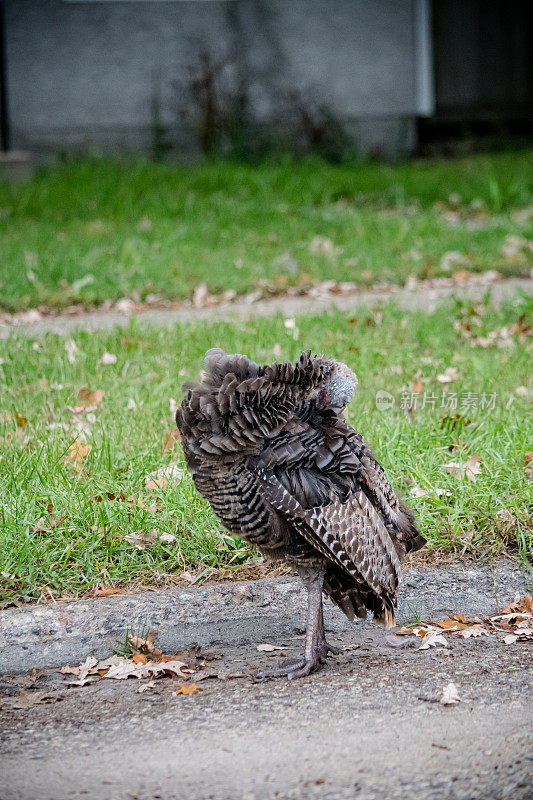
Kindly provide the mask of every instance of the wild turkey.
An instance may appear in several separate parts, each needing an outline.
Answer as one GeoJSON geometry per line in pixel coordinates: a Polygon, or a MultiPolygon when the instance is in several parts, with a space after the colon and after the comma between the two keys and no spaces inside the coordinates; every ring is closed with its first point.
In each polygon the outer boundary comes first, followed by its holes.
{"type": "Polygon", "coordinates": [[[325,639],[322,604],[322,591],[352,620],[355,616],[364,618],[369,609],[377,621],[394,625],[393,607],[401,576],[401,558],[408,552],[422,547],[425,541],[416,529],[412,513],[398,500],[384,473],[359,434],[348,425],[342,412],[356,391],[357,377],[345,364],[306,352],[295,362],[260,366],[241,354],[230,355],[217,348],[207,351],[200,383],[184,385],[185,396],[176,416],[186,460],[199,493],[207,500],[227,529],[258,546],[266,556],[285,559],[295,566],[309,593],[305,657],[259,674],[258,679],[286,675],[290,678],[305,676],[325,662],[328,652],[338,652],[325,639]]]}

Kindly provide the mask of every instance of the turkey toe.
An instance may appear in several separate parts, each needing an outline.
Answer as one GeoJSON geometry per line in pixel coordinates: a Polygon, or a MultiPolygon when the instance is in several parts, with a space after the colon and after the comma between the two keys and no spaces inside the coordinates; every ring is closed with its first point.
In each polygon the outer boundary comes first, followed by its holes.
{"type": "Polygon", "coordinates": [[[281,677],[286,677],[290,680],[301,677],[304,677],[319,668],[322,662],[320,658],[305,659],[299,659],[291,660],[282,664],[277,667],[262,671],[255,676],[255,682],[261,682],[272,678],[281,677]]]}

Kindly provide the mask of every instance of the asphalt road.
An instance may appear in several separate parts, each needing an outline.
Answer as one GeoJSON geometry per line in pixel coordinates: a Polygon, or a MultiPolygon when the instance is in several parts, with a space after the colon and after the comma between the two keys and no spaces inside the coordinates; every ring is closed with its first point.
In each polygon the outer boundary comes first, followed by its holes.
{"type": "MultiPolygon", "coordinates": [[[[362,623],[350,632],[331,635],[332,642],[347,648],[318,673],[293,683],[283,679],[254,685],[250,677],[264,665],[274,663],[281,656],[258,652],[254,642],[246,646],[213,648],[223,652],[223,658],[207,666],[224,676],[242,673],[242,677],[201,679],[202,670],[192,678],[204,691],[192,696],[177,696],[171,678],[157,679],[154,687],[139,694],[139,680],[105,681],[79,688],[67,687],[69,677],[48,670],[33,686],[63,700],[26,709],[13,709],[10,698],[20,694],[20,676],[6,675],[0,680],[1,721],[0,800],[58,800],[80,798],[144,800],[261,800],[297,798],[341,799],[483,800],[487,798],[521,800],[533,797],[532,700],[531,646],[522,642],[507,646],[493,636],[466,640],[448,635],[450,649],[424,650],[391,647],[382,629],[362,623]],[[450,681],[455,681],[462,703],[445,707],[438,702],[440,690],[450,681]]],[[[298,654],[302,639],[277,640],[288,657],[298,654]]]]}

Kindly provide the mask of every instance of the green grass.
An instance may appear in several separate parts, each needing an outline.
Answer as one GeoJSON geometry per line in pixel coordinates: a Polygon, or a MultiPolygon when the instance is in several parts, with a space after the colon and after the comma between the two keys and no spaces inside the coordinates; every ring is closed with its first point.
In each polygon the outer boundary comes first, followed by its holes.
{"type": "Polygon", "coordinates": [[[460,251],[466,260],[454,269],[498,269],[504,274],[528,274],[533,258],[527,245],[508,255],[501,253],[506,236],[530,237],[533,223],[532,206],[531,151],[476,156],[458,160],[413,162],[404,165],[362,164],[336,166],[317,160],[294,163],[289,160],[255,166],[221,162],[188,169],[148,163],[119,164],[105,160],[43,168],[28,185],[0,184],[0,308],[13,312],[42,304],[59,308],[78,302],[89,306],[129,295],[143,300],[153,292],[167,299],[191,298],[196,286],[205,282],[211,294],[231,289],[242,295],[260,286],[277,290],[328,279],[367,285],[382,281],[402,284],[409,275],[428,278],[449,274],[441,269],[441,257],[448,251],[460,251]],[[329,249],[309,247],[316,236],[330,240],[329,249]]]}
{"type": "Polygon", "coordinates": [[[171,453],[161,453],[165,435],[173,426],[169,398],[180,399],[180,384],[198,375],[203,351],[214,344],[265,362],[274,360],[273,350],[292,360],[307,347],[347,362],[359,374],[360,388],[349,408],[349,419],[372,445],[394,483],[413,506],[431,548],[484,555],[507,551],[527,557],[533,542],[524,455],[532,450],[531,379],[531,343],[524,314],[533,312],[531,300],[519,299],[497,310],[460,304],[444,307],[431,315],[401,312],[389,306],[382,312],[357,312],[358,320],[343,312],[297,321],[298,332],[286,327],[281,317],[236,325],[225,323],[145,331],[134,326],[109,332],[75,334],[76,362],[70,363],[63,338],[47,334],[35,340],[10,340],[2,344],[0,430],[0,495],[1,589],[3,601],[82,593],[95,584],[158,584],[185,569],[199,573],[211,566],[236,566],[251,557],[249,548],[236,538],[225,534],[209,508],[196,493],[188,474],[180,483],[155,493],[145,488],[145,474],[171,462],[171,453]],[[82,386],[106,392],[87,437],[92,447],[79,472],[63,459],[76,435],[68,406],[75,406],[82,386]],[[421,379],[423,393],[459,392],[458,411],[426,407],[410,412],[400,409],[402,389],[421,379]],[[448,461],[465,459],[473,453],[482,457],[482,470],[475,483],[456,478],[440,469],[448,461]],[[124,540],[125,535],[153,529],[176,536],[175,543],[158,543],[142,552],[124,540]],[[55,517],[66,516],[50,532],[30,532],[51,502],[55,517]],[[375,394],[382,388],[395,397],[395,406],[386,412],[376,409],[375,394]],[[475,346],[462,333],[483,336],[506,327],[487,347],[475,346]],[[459,374],[454,383],[440,384],[435,376],[454,366],[459,374]],[[477,408],[461,408],[463,392],[476,393],[477,408]],[[480,408],[482,393],[497,394],[494,409],[480,408]],[[98,363],[105,351],[117,355],[117,363],[106,366],[98,363]],[[413,485],[429,490],[427,497],[411,497],[413,485]],[[17,433],[15,412],[29,421],[17,433]],[[457,454],[448,450],[456,438],[462,443],[457,454]],[[108,499],[105,493],[122,493],[127,500],[108,499]],[[513,515],[510,523],[499,516],[501,508],[513,515]],[[138,404],[135,411],[127,408],[130,397],[138,404]]]}

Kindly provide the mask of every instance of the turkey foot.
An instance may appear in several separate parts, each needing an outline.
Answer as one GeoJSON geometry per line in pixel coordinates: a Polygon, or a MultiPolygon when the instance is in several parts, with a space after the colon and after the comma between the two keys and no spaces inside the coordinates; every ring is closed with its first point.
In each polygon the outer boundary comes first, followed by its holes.
{"type": "Polygon", "coordinates": [[[255,676],[254,680],[258,682],[277,677],[286,677],[290,680],[301,677],[305,677],[325,663],[328,652],[334,655],[340,654],[341,650],[331,645],[325,639],[317,645],[311,658],[293,659],[288,659],[281,661],[278,667],[273,668],[262,671],[255,676]]]}
{"type": "Polygon", "coordinates": [[[285,661],[277,667],[265,670],[258,673],[253,680],[256,682],[260,682],[270,679],[268,678],[286,677],[290,680],[301,677],[305,677],[318,668],[322,662],[319,658],[311,659],[301,658],[303,659],[293,659],[285,661]]]}
{"type": "Polygon", "coordinates": [[[340,653],[339,649],[329,644],[325,638],[322,602],[322,590],[324,575],[322,568],[312,567],[302,567],[298,571],[308,590],[308,611],[305,654],[304,659],[291,659],[283,662],[277,667],[262,671],[255,677],[255,681],[261,681],[271,678],[286,676],[290,680],[308,675],[324,664],[328,653],[336,655],[340,653]]]}

